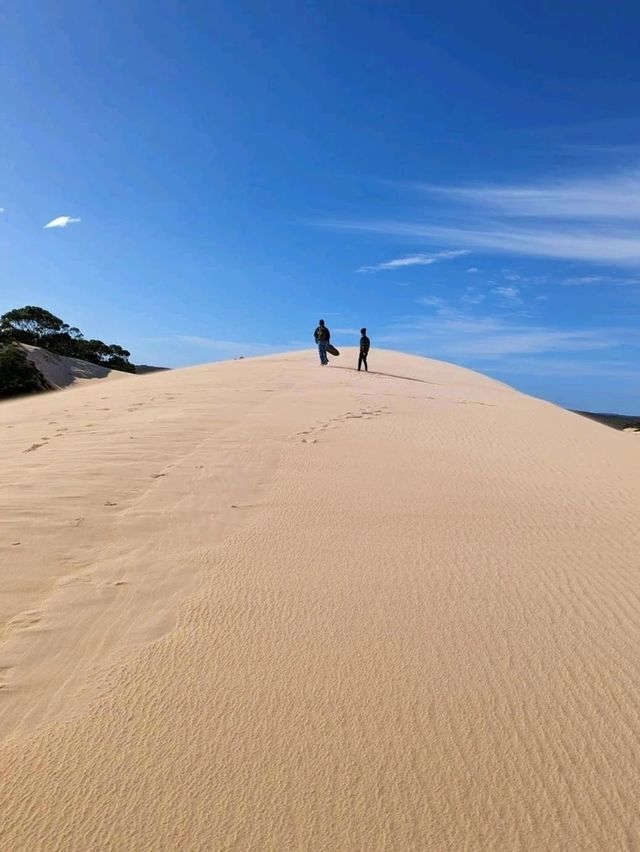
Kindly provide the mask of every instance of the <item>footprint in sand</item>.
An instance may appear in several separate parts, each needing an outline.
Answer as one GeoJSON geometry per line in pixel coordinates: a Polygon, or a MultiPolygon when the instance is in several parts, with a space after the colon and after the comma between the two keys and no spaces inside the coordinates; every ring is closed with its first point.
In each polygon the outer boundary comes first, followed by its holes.
{"type": "Polygon", "coordinates": [[[8,688],[8,682],[10,673],[13,667],[9,666],[0,666],[0,690],[8,688]]]}
{"type": "Polygon", "coordinates": [[[114,507],[118,505],[116,502],[115,502],[108,501],[104,503],[104,506],[109,507],[114,507]]]}
{"type": "Polygon", "coordinates": [[[9,622],[9,627],[19,630],[23,630],[31,628],[40,622],[42,618],[42,613],[39,611],[28,611],[17,616],[9,622]]]}
{"type": "Polygon", "coordinates": [[[34,443],[27,449],[22,452],[27,453],[29,453],[34,451],[43,446],[44,446],[44,443],[34,443]]]}
{"type": "Polygon", "coordinates": [[[68,586],[79,584],[87,584],[91,582],[91,577],[84,575],[77,575],[73,574],[65,577],[60,578],[57,583],[57,587],[64,588],[68,586]]]}
{"type": "Polygon", "coordinates": [[[72,524],[73,526],[78,527],[82,525],[84,523],[85,519],[84,517],[78,517],[76,518],[75,518],[72,524]]]}
{"type": "Polygon", "coordinates": [[[152,478],[160,478],[168,475],[166,474],[168,473],[157,473],[155,474],[151,474],[152,478]]]}

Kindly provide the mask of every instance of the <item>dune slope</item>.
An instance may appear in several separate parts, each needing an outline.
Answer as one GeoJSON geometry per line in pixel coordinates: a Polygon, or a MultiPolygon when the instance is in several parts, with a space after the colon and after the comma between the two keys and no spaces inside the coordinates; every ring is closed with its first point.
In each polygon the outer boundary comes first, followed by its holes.
{"type": "Polygon", "coordinates": [[[77,358],[58,355],[43,348],[25,344],[21,344],[28,357],[53,389],[61,389],[69,387],[78,387],[96,379],[110,379],[131,378],[132,374],[114,370],[77,358]]]}
{"type": "Polygon", "coordinates": [[[349,369],[354,354],[348,351],[329,368],[319,368],[312,352],[205,366],[8,402],[0,406],[1,523],[0,684],[0,847],[10,849],[85,850],[284,850],[635,849],[640,841],[638,744],[640,684],[640,442],[459,367],[388,352],[374,352],[368,376],[349,369]]]}

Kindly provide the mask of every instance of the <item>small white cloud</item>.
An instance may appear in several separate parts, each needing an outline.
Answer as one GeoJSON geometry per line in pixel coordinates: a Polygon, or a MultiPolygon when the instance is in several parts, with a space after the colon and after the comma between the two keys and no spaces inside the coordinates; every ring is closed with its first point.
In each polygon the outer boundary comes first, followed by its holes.
{"type": "Polygon", "coordinates": [[[492,289],[492,292],[503,299],[503,300],[512,304],[521,304],[522,302],[518,288],[511,286],[500,286],[492,289]]]}
{"type": "Polygon", "coordinates": [[[5,210],[4,208],[0,208],[0,214],[2,214],[6,211],[5,210]]]}
{"type": "Polygon", "coordinates": [[[461,256],[469,254],[470,250],[453,250],[451,251],[443,251],[433,254],[419,253],[399,258],[373,265],[360,267],[357,271],[366,273],[384,270],[392,270],[405,267],[414,266],[427,266],[442,260],[452,259],[461,256]]]}
{"type": "Polygon", "coordinates": [[[479,271],[477,267],[470,267],[465,271],[468,273],[476,273],[479,271]]]}
{"type": "Polygon", "coordinates": [[[486,295],[482,293],[478,293],[471,290],[469,290],[466,294],[461,297],[461,303],[467,305],[475,305],[480,304],[486,299],[486,295]]]}
{"type": "Polygon", "coordinates": [[[426,306],[435,307],[442,307],[447,304],[444,299],[434,296],[426,296],[428,297],[423,297],[417,300],[418,303],[426,306]]]}
{"type": "Polygon", "coordinates": [[[43,227],[44,229],[59,228],[64,228],[71,224],[78,223],[82,220],[80,218],[76,218],[69,216],[60,216],[55,218],[48,223],[43,227]]]}

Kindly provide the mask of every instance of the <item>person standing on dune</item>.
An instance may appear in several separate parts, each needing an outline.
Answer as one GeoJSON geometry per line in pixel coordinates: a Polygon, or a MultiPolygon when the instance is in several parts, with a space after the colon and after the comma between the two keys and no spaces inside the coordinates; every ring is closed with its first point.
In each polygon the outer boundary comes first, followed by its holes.
{"type": "Polygon", "coordinates": [[[370,340],[366,333],[367,329],[362,327],[361,332],[358,366],[358,371],[361,371],[361,368],[364,364],[365,371],[368,371],[367,357],[370,349],[370,340]]]}
{"type": "Polygon", "coordinates": [[[324,319],[320,319],[319,324],[314,333],[314,337],[315,341],[318,346],[320,361],[321,365],[326,365],[329,363],[327,355],[327,346],[330,341],[330,331],[325,325],[324,319]]]}

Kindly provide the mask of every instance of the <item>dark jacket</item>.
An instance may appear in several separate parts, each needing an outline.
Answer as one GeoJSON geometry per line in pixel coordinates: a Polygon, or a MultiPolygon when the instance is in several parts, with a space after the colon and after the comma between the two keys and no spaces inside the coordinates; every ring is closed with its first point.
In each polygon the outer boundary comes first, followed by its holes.
{"type": "Polygon", "coordinates": [[[316,343],[323,341],[328,343],[330,340],[330,333],[329,329],[325,326],[321,326],[319,325],[316,329],[314,333],[314,338],[316,343]]]}
{"type": "Polygon", "coordinates": [[[362,335],[360,339],[360,353],[365,355],[368,354],[370,347],[370,338],[366,335],[362,335]]]}

